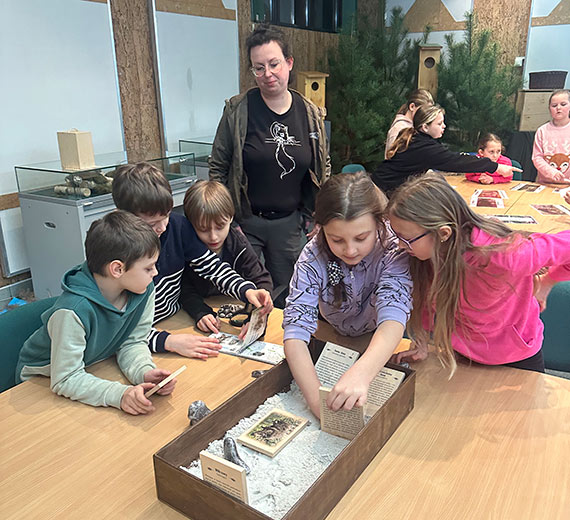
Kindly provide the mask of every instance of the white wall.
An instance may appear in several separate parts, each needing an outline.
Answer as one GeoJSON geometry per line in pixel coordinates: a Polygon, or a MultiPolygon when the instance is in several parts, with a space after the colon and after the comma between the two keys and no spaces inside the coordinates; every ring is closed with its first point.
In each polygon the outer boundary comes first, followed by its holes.
{"type": "MultiPolygon", "coordinates": [[[[56,131],[74,128],[92,131],[95,154],[123,150],[123,142],[108,7],[103,3],[68,0],[0,0],[0,148],[0,195],[18,191],[13,166],[59,159],[56,131]]],[[[10,240],[18,251],[21,232],[15,232],[10,240]]],[[[16,256],[18,267],[26,263],[20,254],[16,256]]]]}
{"type": "MultiPolygon", "coordinates": [[[[568,71],[566,78],[565,88],[570,88],[570,25],[551,25],[549,26],[536,26],[530,28],[527,46],[527,53],[524,70],[525,87],[528,87],[529,72],[556,70],[568,71]]],[[[548,16],[555,7],[564,0],[533,0],[532,17],[539,17],[548,16]]]]}
{"type": "MultiPolygon", "coordinates": [[[[178,140],[214,135],[223,109],[225,99],[237,94],[239,90],[239,58],[237,21],[216,19],[171,13],[157,12],[156,18],[162,103],[167,145],[169,150],[178,150],[178,140]]],[[[235,1],[233,7],[226,2],[226,7],[235,8],[235,1]]]]}

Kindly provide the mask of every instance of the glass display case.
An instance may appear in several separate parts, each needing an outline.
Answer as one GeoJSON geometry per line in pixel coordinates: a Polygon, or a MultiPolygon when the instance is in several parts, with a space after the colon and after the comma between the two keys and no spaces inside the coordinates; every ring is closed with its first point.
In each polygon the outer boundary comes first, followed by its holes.
{"type": "Polygon", "coordinates": [[[207,136],[190,139],[179,139],[179,151],[182,153],[193,153],[195,158],[196,172],[198,178],[208,179],[208,160],[211,154],[213,142],[214,142],[214,136],[207,136]]]}
{"type": "MultiPolygon", "coordinates": [[[[84,240],[91,223],[115,209],[111,193],[113,176],[118,166],[133,161],[131,154],[120,152],[95,156],[96,167],[85,170],[74,171],[62,169],[59,161],[15,167],[18,186],[25,241],[35,296],[39,299],[61,294],[60,284],[62,276],[67,270],[85,259],[84,240]]],[[[196,180],[196,168],[194,154],[190,152],[175,152],[147,157],[146,161],[152,164],[164,172],[171,185],[175,208],[182,206],[185,192],[196,180]]]]}
{"type": "MultiPolygon", "coordinates": [[[[72,201],[96,198],[101,195],[111,194],[112,182],[117,167],[128,163],[126,151],[95,156],[96,167],[83,170],[66,170],[62,168],[60,161],[55,161],[15,167],[19,193],[33,194],[40,197],[63,199],[72,201]]],[[[146,161],[164,172],[174,191],[178,187],[187,184],[188,178],[196,176],[195,158],[194,154],[190,152],[168,153],[146,161]]]]}

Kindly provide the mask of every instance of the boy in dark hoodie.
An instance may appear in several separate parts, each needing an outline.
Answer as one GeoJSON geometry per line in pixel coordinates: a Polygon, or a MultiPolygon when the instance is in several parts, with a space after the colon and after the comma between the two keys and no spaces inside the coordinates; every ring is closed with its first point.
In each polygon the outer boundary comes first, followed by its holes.
{"type": "MultiPolygon", "coordinates": [[[[134,415],[150,413],[153,409],[152,403],[143,394],[171,373],[167,370],[157,369],[148,350],[147,338],[151,328],[154,312],[154,286],[152,282],[160,249],[159,239],[151,227],[139,218],[125,211],[115,211],[94,222],[87,233],[85,247],[87,261],[66,272],[62,282],[63,292],[52,307],[42,314],[43,326],[30,336],[21,349],[16,370],[16,381],[25,380],[35,375],[51,377],[50,388],[57,394],[94,406],[112,406],[134,415]],[[85,371],[85,367],[109,357],[115,353],[120,370],[134,386],[101,379],[85,371]]],[[[164,395],[172,392],[175,384],[175,379],[157,392],[164,395]]]]}

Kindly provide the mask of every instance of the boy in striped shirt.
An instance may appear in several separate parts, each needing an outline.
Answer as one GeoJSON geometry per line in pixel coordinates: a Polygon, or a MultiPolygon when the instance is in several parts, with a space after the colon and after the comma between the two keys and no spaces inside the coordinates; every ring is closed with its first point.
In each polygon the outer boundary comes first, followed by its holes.
{"type": "MultiPolygon", "coordinates": [[[[184,216],[171,212],[173,207],[172,191],[168,181],[162,172],[150,164],[142,162],[134,165],[129,164],[118,167],[114,178],[112,195],[117,208],[131,212],[146,221],[160,237],[161,249],[156,266],[158,273],[153,279],[156,292],[153,325],[158,322],[175,314],[180,308],[181,279],[186,265],[194,269],[197,274],[215,285],[219,291],[231,297],[250,302],[256,307],[264,307],[267,313],[271,311],[273,306],[270,293],[263,289],[257,289],[254,283],[245,280],[200,241],[192,225],[184,216]]],[[[191,334],[182,334],[172,335],[165,331],[158,331],[153,327],[149,336],[149,347],[152,352],[174,352],[189,357],[205,358],[218,355],[220,347],[218,339],[191,334]]]]}

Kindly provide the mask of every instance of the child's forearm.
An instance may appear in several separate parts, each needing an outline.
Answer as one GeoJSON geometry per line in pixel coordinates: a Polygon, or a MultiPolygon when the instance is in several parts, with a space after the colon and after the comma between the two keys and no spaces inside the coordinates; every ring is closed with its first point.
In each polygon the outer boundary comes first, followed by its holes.
{"type": "Polygon", "coordinates": [[[404,326],[399,322],[392,320],[388,320],[381,323],[376,330],[367,349],[354,365],[366,379],[369,384],[388,361],[396,349],[403,336],[404,326]]]}
{"type": "Polygon", "coordinates": [[[294,379],[299,386],[309,406],[314,414],[319,408],[319,391],[320,383],[312,360],[307,345],[304,341],[296,339],[287,339],[284,343],[286,359],[294,379]]]}

